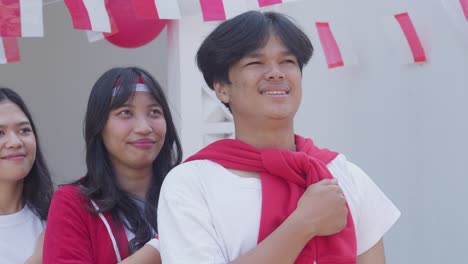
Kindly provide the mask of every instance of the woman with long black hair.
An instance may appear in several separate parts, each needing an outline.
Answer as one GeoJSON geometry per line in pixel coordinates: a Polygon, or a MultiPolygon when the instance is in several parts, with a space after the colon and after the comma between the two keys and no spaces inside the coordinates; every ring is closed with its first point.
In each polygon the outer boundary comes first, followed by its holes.
{"type": "Polygon", "coordinates": [[[42,254],[42,234],[44,230],[53,191],[53,186],[47,166],[40,147],[37,131],[28,109],[21,97],[15,92],[8,88],[0,88],[0,254],[2,263],[40,263],[42,254]]]}
{"type": "MultiPolygon", "coordinates": [[[[161,184],[168,171],[180,162],[182,157],[180,144],[167,102],[160,86],[150,74],[140,68],[130,67],[126,68],[113,68],[102,75],[94,85],[89,98],[84,125],[87,173],[83,178],[72,184],[63,186],[57,190],[52,199],[44,245],[44,263],[113,263],[130,260],[147,247],[158,249],[156,212],[161,184]]],[[[153,263],[160,263],[159,251],[152,249],[158,257],[148,259],[153,263]]]]}

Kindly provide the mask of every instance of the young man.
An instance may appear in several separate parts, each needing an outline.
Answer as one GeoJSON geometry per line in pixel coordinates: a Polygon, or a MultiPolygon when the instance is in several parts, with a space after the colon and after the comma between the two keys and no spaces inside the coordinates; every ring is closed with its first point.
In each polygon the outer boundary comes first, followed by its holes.
{"type": "Polygon", "coordinates": [[[234,118],[236,140],[220,140],[203,149],[167,175],[161,191],[158,213],[158,222],[163,263],[273,263],[381,264],[385,262],[382,237],[398,218],[400,213],[365,173],[342,155],[328,150],[316,148],[311,140],[294,134],[294,117],[301,101],[302,89],[302,68],[310,59],[313,49],[309,39],[290,19],[281,14],[270,12],[264,13],[252,11],[240,15],[219,25],[204,41],[197,54],[197,61],[207,83],[216,93],[217,97],[230,109],[234,118]]]}

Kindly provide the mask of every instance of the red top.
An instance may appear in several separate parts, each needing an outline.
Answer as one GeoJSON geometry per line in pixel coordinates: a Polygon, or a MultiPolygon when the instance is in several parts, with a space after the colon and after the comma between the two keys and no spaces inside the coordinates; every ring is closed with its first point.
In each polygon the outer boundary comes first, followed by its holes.
{"type": "MultiPolygon", "coordinates": [[[[258,241],[259,242],[266,238],[272,232],[296,209],[298,201],[308,186],[326,178],[334,178],[325,165],[335,158],[338,154],[329,150],[317,148],[310,139],[305,139],[300,136],[295,135],[296,152],[277,149],[258,149],[241,141],[228,139],[218,141],[208,146],[185,161],[205,159],[215,162],[227,168],[248,171],[259,172],[262,185],[262,208],[258,241]]],[[[308,242],[296,260],[295,264],[312,264],[314,260],[319,264],[356,264],[357,247],[356,236],[352,217],[349,212],[346,227],[339,233],[333,235],[315,237],[308,242]]]]}
{"type": "MultiPolygon", "coordinates": [[[[87,210],[92,207],[90,200],[83,196],[79,187],[71,185],[67,185],[61,187],[55,192],[50,206],[44,242],[43,255],[43,263],[47,264],[68,263],[66,264],[117,263],[116,255],[108,232],[103,222],[97,214],[92,214],[87,210]]],[[[103,213],[111,228],[118,245],[121,257],[125,259],[128,255],[127,249],[128,245],[128,241],[123,224],[116,225],[112,219],[110,213],[103,213]]]]}

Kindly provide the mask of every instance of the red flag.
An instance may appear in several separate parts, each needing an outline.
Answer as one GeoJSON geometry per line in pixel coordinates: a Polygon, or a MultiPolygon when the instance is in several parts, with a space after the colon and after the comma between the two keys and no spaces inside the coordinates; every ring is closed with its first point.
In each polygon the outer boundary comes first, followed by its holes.
{"type": "Polygon", "coordinates": [[[402,13],[395,15],[395,17],[399,24],[406,38],[409,45],[414,58],[414,62],[426,62],[426,55],[419,38],[415,28],[408,13],[402,13]]]}
{"type": "Polygon", "coordinates": [[[21,36],[21,28],[20,9],[20,5],[19,0],[13,0],[9,1],[0,1],[0,36],[7,37],[17,36],[21,36]]]}
{"type": "Polygon", "coordinates": [[[200,4],[202,11],[204,21],[221,21],[226,20],[226,16],[224,8],[223,1],[221,0],[200,0],[200,4]]]}
{"type": "Polygon", "coordinates": [[[258,0],[259,6],[261,7],[277,4],[279,4],[283,2],[282,0],[258,0]]]}
{"type": "Polygon", "coordinates": [[[19,47],[18,45],[17,38],[0,38],[0,64],[15,62],[19,61],[20,59],[19,47]]]}
{"type": "Polygon", "coordinates": [[[327,62],[329,68],[333,68],[337,67],[344,66],[344,64],[341,53],[335,38],[330,28],[329,23],[325,22],[317,22],[316,25],[318,33],[327,62]]]}

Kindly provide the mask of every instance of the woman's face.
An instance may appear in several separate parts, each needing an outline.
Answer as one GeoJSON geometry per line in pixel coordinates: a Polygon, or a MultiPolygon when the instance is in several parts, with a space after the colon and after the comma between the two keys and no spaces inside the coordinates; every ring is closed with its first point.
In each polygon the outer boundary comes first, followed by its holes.
{"type": "Polygon", "coordinates": [[[30,122],[26,116],[17,105],[9,101],[2,101],[0,104],[0,182],[12,182],[22,180],[29,172],[34,164],[36,153],[36,140],[30,122]]]}
{"type": "Polygon", "coordinates": [[[153,162],[157,157],[164,143],[166,131],[166,122],[162,108],[149,92],[135,92],[134,96],[129,99],[124,105],[111,111],[105,126],[102,132],[102,138],[112,164],[117,173],[121,170],[126,171],[130,169],[146,169],[151,168],[153,162]]]}

